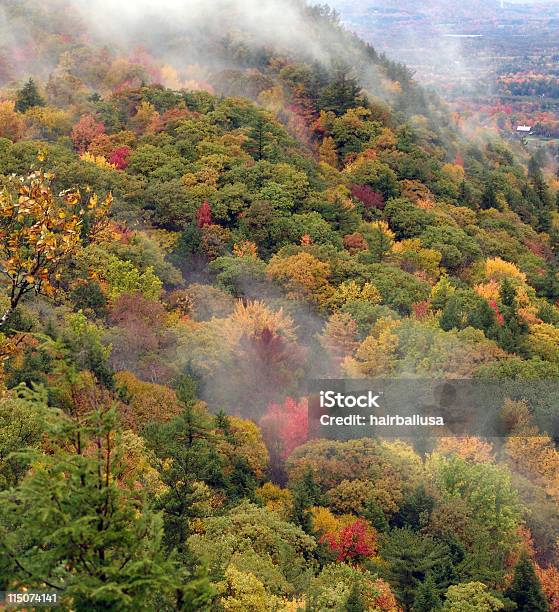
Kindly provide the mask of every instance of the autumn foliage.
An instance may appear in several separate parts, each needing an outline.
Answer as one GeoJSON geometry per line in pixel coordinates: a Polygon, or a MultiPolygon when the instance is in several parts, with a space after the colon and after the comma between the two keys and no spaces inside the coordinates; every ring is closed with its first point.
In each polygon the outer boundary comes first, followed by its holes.
{"type": "Polygon", "coordinates": [[[90,144],[99,136],[104,134],[105,128],[102,122],[97,122],[92,115],[83,115],[80,119],[74,126],[71,133],[71,138],[77,151],[82,154],[86,152],[90,144]]]}
{"type": "Polygon", "coordinates": [[[2,319],[2,325],[8,316],[17,306],[23,296],[30,292],[52,295],[61,274],[62,266],[79,250],[85,237],[95,240],[106,226],[107,216],[112,200],[111,195],[101,201],[94,193],[84,198],[79,190],[71,190],[57,196],[53,192],[50,183],[52,177],[42,171],[36,171],[18,184],[14,182],[0,193],[0,233],[2,240],[0,247],[0,262],[9,281],[9,307],[2,319]],[[84,234],[86,220],[88,224],[87,235],[84,234]]]}
{"type": "Polygon", "coordinates": [[[270,404],[260,423],[266,442],[274,457],[281,460],[285,460],[293,450],[307,441],[308,433],[308,403],[306,398],[297,401],[289,396],[282,404],[274,403],[270,404]]]}
{"type": "Polygon", "coordinates": [[[110,155],[108,160],[110,164],[114,165],[118,170],[124,170],[128,167],[130,154],[130,148],[127,146],[123,146],[117,148],[112,151],[110,155]]]}
{"type": "Polygon", "coordinates": [[[196,215],[196,220],[198,228],[201,229],[212,224],[212,217],[210,203],[206,200],[198,209],[196,215]]]}
{"type": "Polygon", "coordinates": [[[366,210],[372,208],[382,210],[386,204],[383,195],[367,185],[352,185],[351,190],[352,196],[362,203],[366,210]]]}
{"type": "Polygon", "coordinates": [[[359,519],[342,528],[340,532],[335,534],[326,534],[323,538],[330,548],[336,555],[336,559],[341,562],[358,561],[373,557],[376,553],[376,532],[364,521],[359,519]]]}

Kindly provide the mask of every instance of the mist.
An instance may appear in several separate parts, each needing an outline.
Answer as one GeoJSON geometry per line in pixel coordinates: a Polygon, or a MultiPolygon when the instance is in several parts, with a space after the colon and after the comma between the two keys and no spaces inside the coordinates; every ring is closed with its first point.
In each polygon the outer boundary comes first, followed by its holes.
{"type": "Polygon", "coordinates": [[[172,43],[173,37],[181,34],[186,37],[181,41],[188,46],[188,51],[196,53],[191,43],[198,42],[203,43],[202,33],[209,32],[226,34],[229,29],[246,31],[257,45],[272,43],[279,46],[305,50],[320,56],[323,50],[309,40],[301,10],[301,3],[296,0],[208,0],[142,0],[117,3],[107,0],[72,0],[94,33],[107,42],[133,44],[157,44],[164,47],[172,43]]]}
{"type": "MultiPolygon", "coordinates": [[[[242,90],[233,92],[221,88],[221,72],[232,69],[246,69],[265,64],[272,59],[321,64],[326,68],[345,63],[366,90],[383,99],[390,99],[391,95],[383,85],[379,69],[352,34],[334,25],[335,21],[316,17],[318,9],[303,0],[146,0],[115,2],[111,0],[49,0],[47,4],[35,0],[7,1],[0,13],[0,86],[19,86],[30,76],[45,84],[52,73],[63,74],[69,70],[64,53],[80,47],[98,51],[105,48],[115,57],[127,58],[136,64],[138,51],[147,52],[147,62],[154,68],[170,67],[165,76],[151,79],[173,89],[205,89],[221,93],[254,97],[251,92],[242,90]],[[33,30],[34,23],[41,27],[37,32],[33,30]]],[[[88,70],[88,65],[78,65],[70,70],[81,74],[88,70]]],[[[92,92],[97,90],[94,82],[85,83],[92,92]]]]}

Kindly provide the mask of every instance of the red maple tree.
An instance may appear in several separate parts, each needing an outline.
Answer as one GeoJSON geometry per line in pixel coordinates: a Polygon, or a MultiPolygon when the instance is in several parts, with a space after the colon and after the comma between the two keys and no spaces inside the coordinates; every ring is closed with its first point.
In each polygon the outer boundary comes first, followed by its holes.
{"type": "Polygon", "coordinates": [[[206,199],[198,209],[196,215],[196,219],[198,228],[202,229],[204,227],[212,224],[212,214],[211,207],[208,201],[206,199]]]}
{"type": "Polygon", "coordinates": [[[109,159],[109,162],[114,165],[117,169],[122,170],[126,169],[128,167],[130,154],[130,148],[127,146],[119,147],[112,152],[109,159]]]}
{"type": "Polygon", "coordinates": [[[362,203],[365,208],[368,209],[374,208],[379,210],[383,210],[385,206],[385,201],[382,194],[374,190],[369,185],[357,185],[355,184],[351,186],[351,195],[362,203]]]}
{"type": "Polygon", "coordinates": [[[320,541],[327,543],[330,548],[336,555],[337,561],[344,562],[350,560],[360,561],[366,558],[370,558],[376,554],[376,534],[374,530],[368,523],[361,519],[357,520],[343,528],[339,533],[331,534],[326,534],[320,541]]]}
{"type": "Polygon", "coordinates": [[[268,407],[267,411],[260,421],[260,425],[266,442],[271,454],[280,460],[285,460],[293,450],[307,441],[308,437],[308,402],[305,397],[298,401],[288,396],[283,403],[271,403],[268,407]]]}

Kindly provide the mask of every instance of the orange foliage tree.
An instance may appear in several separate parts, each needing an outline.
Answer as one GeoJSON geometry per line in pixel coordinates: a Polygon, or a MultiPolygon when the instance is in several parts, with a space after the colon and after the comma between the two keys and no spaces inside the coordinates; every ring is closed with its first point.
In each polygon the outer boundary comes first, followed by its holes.
{"type": "Polygon", "coordinates": [[[494,462],[493,448],[491,443],[473,436],[466,436],[464,437],[442,437],[437,440],[436,451],[444,455],[455,454],[464,459],[470,461],[477,463],[494,462]]]}
{"type": "Polygon", "coordinates": [[[96,121],[92,115],[83,115],[73,128],[71,134],[71,138],[76,150],[80,153],[84,153],[92,142],[99,136],[105,132],[104,124],[96,121]]]}
{"type": "Polygon", "coordinates": [[[549,606],[549,612],[559,612],[559,571],[556,567],[552,566],[545,568],[541,568],[536,564],[535,566],[536,572],[540,581],[549,606]]]}

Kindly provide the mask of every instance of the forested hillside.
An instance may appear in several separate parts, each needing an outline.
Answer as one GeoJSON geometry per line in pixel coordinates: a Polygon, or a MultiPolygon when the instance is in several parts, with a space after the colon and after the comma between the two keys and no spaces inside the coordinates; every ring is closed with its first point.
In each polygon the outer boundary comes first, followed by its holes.
{"type": "Polygon", "coordinates": [[[2,396],[0,400],[0,589],[57,591],[61,610],[394,611],[559,611],[559,459],[554,398],[509,400],[502,406],[503,439],[441,437],[415,449],[410,442],[366,438],[347,441],[317,439],[309,433],[306,379],[398,377],[544,381],[559,380],[559,312],[557,187],[537,155],[528,160],[497,141],[471,142],[455,128],[446,109],[416,86],[410,73],[345,32],[329,9],[293,5],[319,53],[256,40],[251,30],[206,31],[212,61],[173,64],[168,51],[182,41],[174,28],[158,58],[154,37],[142,48],[103,44],[70,3],[57,2],[64,16],[30,0],[3,4],[5,27],[24,24],[20,41],[8,40],[0,69],[0,220],[2,396]]]}

